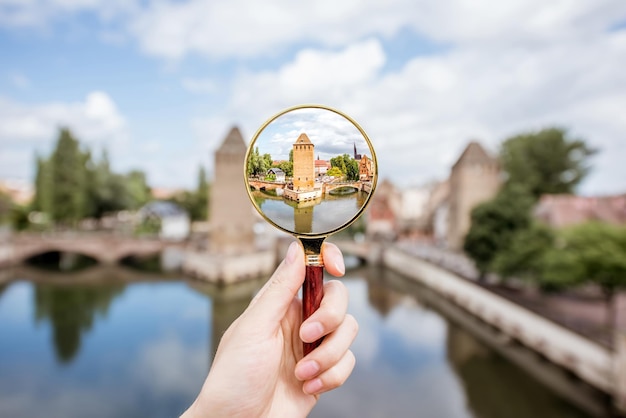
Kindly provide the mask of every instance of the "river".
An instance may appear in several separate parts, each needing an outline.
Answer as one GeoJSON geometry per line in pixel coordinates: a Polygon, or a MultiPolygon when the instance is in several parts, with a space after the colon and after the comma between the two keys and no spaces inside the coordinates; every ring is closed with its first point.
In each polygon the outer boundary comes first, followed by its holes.
{"type": "MultiPolygon", "coordinates": [[[[108,270],[95,267],[83,272],[44,274],[31,269],[16,273],[8,283],[0,286],[0,417],[177,417],[194,399],[209,368],[219,335],[244,308],[260,285],[260,281],[219,288],[180,277],[164,278],[158,275],[119,269],[108,270]]],[[[350,292],[350,312],[359,320],[360,332],[352,347],[358,362],[352,376],[340,389],[322,396],[310,417],[483,417],[584,417],[588,415],[435,310],[432,297],[403,287],[406,279],[384,269],[358,267],[348,270],[344,281],[350,292]]]]}
{"type": "Polygon", "coordinates": [[[297,233],[324,233],[335,230],[354,218],[364,204],[368,196],[365,192],[360,191],[344,194],[334,194],[326,195],[315,201],[309,201],[297,203],[273,195],[269,192],[252,192],[253,196],[257,205],[266,216],[279,226],[289,231],[293,231],[297,233]]]}

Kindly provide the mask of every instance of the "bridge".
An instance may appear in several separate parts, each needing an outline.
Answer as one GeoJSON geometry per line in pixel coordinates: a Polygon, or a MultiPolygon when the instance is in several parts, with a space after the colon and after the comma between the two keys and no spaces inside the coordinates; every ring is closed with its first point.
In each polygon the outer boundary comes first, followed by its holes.
{"type": "Polygon", "coordinates": [[[95,259],[99,263],[105,265],[113,265],[125,258],[131,256],[142,257],[161,253],[166,246],[177,245],[173,243],[156,239],[146,239],[102,233],[85,234],[75,233],[65,234],[17,234],[4,244],[0,243],[0,267],[19,264],[32,257],[51,252],[79,254],[95,259]]]}
{"type": "MultiPolygon", "coordinates": [[[[357,191],[364,191],[370,194],[371,188],[371,183],[358,181],[354,182],[341,182],[337,181],[335,182],[323,183],[323,193],[328,194],[332,191],[341,188],[351,188],[357,191]]],[[[269,181],[261,180],[253,180],[249,179],[248,183],[251,188],[258,191],[265,190],[270,190],[283,189],[287,186],[286,182],[269,181]]]]}
{"type": "Polygon", "coordinates": [[[258,180],[251,180],[249,179],[248,183],[250,187],[256,190],[270,190],[281,189],[285,188],[287,183],[283,182],[270,181],[258,180]]]}

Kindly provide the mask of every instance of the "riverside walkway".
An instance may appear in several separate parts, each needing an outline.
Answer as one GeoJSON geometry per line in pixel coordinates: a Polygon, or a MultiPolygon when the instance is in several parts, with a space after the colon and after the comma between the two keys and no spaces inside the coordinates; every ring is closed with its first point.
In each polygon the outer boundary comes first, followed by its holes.
{"type": "MultiPolygon", "coordinates": [[[[587,310],[581,308],[581,300],[567,295],[546,295],[491,283],[476,282],[477,274],[470,261],[459,254],[449,253],[437,248],[428,248],[422,244],[410,242],[378,244],[380,249],[377,253],[372,248],[375,244],[369,243],[348,245],[336,242],[344,252],[354,254],[361,258],[368,254],[377,254],[377,258],[381,264],[431,289],[466,312],[466,316],[485,324],[501,333],[504,341],[516,342],[534,351],[551,362],[567,370],[592,386],[612,396],[616,407],[622,414],[626,414],[626,332],[620,331],[597,334],[581,332],[580,322],[583,318],[587,324],[595,324],[597,329],[601,329],[598,315],[589,315],[587,310]],[[569,315],[579,317],[578,326],[574,327],[569,315]]],[[[596,310],[601,306],[595,300],[596,310]]]]}

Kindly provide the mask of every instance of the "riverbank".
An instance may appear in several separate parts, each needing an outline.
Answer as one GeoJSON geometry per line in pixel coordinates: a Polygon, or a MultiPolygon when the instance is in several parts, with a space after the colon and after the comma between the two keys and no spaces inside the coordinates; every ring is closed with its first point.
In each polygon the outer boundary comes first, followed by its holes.
{"type": "MultiPolygon", "coordinates": [[[[382,255],[381,262],[385,266],[419,282],[436,291],[472,315],[500,331],[508,337],[532,349],[552,362],[570,371],[584,381],[614,397],[616,406],[626,413],[626,335],[618,334],[615,338],[615,352],[598,342],[585,337],[552,320],[547,318],[500,294],[427,261],[398,246],[386,248],[382,255]]],[[[569,311],[573,309],[571,304],[569,311]]]]}

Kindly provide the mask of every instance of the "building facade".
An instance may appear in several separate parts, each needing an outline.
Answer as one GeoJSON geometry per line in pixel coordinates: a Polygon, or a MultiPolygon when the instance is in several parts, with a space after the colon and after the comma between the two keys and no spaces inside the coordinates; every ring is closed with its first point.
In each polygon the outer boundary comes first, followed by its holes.
{"type": "Polygon", "coordinates": [[[369,158],[364,154],[359,161],[359,181],[372,181],[375,173],[375,169],[374,167],[373,160],[369,158]]]}
{"type": "Polygon", "coordinates": [[[233,254],[251,251],[254,247],[254,231],[253,227],[255,219],[252,212],[253,208],[247,193],[243,172],[244,162],[247,148],[238,127],[233,127],[215,153],[215,173],[210,202],[210,218],[211,232],[209,248],[211,252],[223,254],[233,254]]]}
{"type": "Polygon", "coordinates": [[[470,227],[472,209],[481,203],[491,199],[496,195],[501,185],[500,166],[498,160],[490,156],[478,142],[470,142],[452,168],[449,181],[450,192],[447,211],[448,211],[447,248],[457,251],[462,249],[465,237],[470,227]]]}
{"type": "Polygon", "coordinates": [[[296,191],[309,191],[313,190],[315,177],[314,152],[314,145],[305,133],[302,133],[293,145],[293,189],[296,191]]]}

